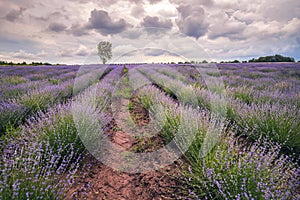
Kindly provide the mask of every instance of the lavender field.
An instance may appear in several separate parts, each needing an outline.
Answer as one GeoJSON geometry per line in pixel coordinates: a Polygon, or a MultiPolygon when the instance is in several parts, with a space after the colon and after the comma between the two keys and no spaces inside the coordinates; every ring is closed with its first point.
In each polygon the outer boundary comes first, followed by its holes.
{"type": "MultiPolygon", "coordinates": [[[[73,66],[8,66],[0,67],[0,138],[0,199],[133,199],[137,196],[143,199],[300,199],[300,63],[295,63],[229,63],[216,65],[216,69],[210,64],[165,64],[161,65],[149,64],[125,64],[73,66]],[[160,160],[148,165],[149,159],[135,160],[134,155],[156,151],[170,143],[174,144],[172,148],[178,155],[174,160],[165,165],[160,160]],[[102,142],[104,138],[116,145],[116,150],[102,142]],[[127,151],[126,155],[113,153],[120,150],[127,151]],[[149,133],[155,129],[159,130],[154,136],[149,133]],[[135,133],[143,131],[148,133],[141,136],[135,133]],[[109,163],[114,170],[104,167],[109,163]],[[123,114],[123,107],[128,113],[123,114]],[[125,164],[118,161],[126,160],[125,164]],[[153,127],[147,128],[153,122],[153,127]]],[[[159,159],[167,161],[169,155],[162,155],[159,159]]]]}

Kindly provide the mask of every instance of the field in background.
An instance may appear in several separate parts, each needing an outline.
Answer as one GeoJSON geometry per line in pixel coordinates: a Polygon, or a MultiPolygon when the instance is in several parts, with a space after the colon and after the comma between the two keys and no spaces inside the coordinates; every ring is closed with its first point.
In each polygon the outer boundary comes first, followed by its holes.
{"type": "MultiPolygon", "coordinates": [[[[174,140],[177,146],[184,153],[180,159],[183,163],[179,172],[166,175],[175,177],[177,198],[206,199],[300,199],[300,169],[299,165],[300,143],[300,63],[244,63],[242,64],[217,64],[219,71],[213,70],[211,64],[195,65],[148,65],[142,66],[130,64],[114,65],[68,66],[0,67],[1,97],[0,110],[0,173],[0,199],[63,199],[74,185],[78,184],[78,179],[90,160],[90,149],[85,144],[94,144],[102,134],[107,135],[111,134],[116,143],[115,134],[126,131],[117,125],[110,106],[114,97],[128,100],[127,108],[133,121],[141,127],[149,123],[149,116],[155,107],[163,109],[167,121],[157,122],[160,131],[155,139],[131,137],[134,144],[124,148],[136,153],[152,151],[170,142],[174,137],[174,133],[180,129],[182,133],[191,133],[194,137],[187,150],[181,145],[186,139],[184,134],[174,140]],[[201,156],[212,126],[222,119],[222,125],[215,127],[214,144],[205,155],[201,156]],[[97,130],[97,126],[87,120],[91,115],[94,120],[99,121],[101,131],[97,130]],[[142,88],[136,83],[146,83],[142,88]],[[207,81],[212,83],[210,87],[206,86],[207,81]]],[[[88,195],[81,191],[78,198],[88,195]]],[[[123,194],[122,198],[131,198],[123,194]]]]}

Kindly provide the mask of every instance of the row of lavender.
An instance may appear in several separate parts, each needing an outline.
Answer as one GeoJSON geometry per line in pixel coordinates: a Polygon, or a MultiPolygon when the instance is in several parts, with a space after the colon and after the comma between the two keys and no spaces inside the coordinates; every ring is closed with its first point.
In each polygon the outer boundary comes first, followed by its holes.
{"type": "MultiPolygon", "coordinates": [[[[74,106],[84,102],[84,104],[88,102],[90,94],[96,91],[100,95],[97,97],[96,106],[94,112],[99,116],[104,116],[100,105],[108,103],[106,101],[113,90],[113,86],[119,78],[122,72],[121,68],[100,66],[96,67],[86,68],[79,70],[80,75],[76,80],[74,84],[74,91],[78,94],[65,102],[58,102],[50,108],[43,111],[39,110],[36,115],[30,118],[14,132],[18,137],[11,137],[2,150],[0,166],[1,173],[0,184],[0,199],[58,199],[63,198],[68,189],[73,183],[75,174],[78,168],[84,164],[84,159],[87,154],[86,148],[82,142],[83,136],[79,137],[78,130],[85,129],[83,121],[79,121],[74,120],[74,112],[92,114],[88,107],[84,106],[84,109],[74,106]]],[[[95,140],[92,136],[86,135],[86,139],[95,140]]],[[[105,119],[100,120],[105,121],[105,119]]]]}
{"type": "Polygon", "coordinates": [[[94,76],[101,76],[102,72],[101,70],[105,70],[105,67],[101,68],[100,71],[96,71],[96,66],[86,66],[79,70],[79,66],[61,66],[53,68],[45,67],[28,67],[28,69],[19,67],[1,68],[4,71],[1,76],[2,88],[0,96],[1,96],[0,109],[0,135],[2,135],[6,132],[9,132],[17,126],[24,122],[28,117],[55,105],[56,103],[63,102],[71,98],[72,94],[78,92],[73,90],[74,81],[76,76],[77,84],[81,84],[81,88],[78,88],[79,91],[85,88],[89,86],[92,83],[84,82],[94,76]],[[41,80],[31,79],[33,77],[37,77],[40,76],[41,80]],[[46,80],[45,77],[49,77],[46,80]]]}
{"type": "Polygon", "coordinates": [[[46,87],[50,85],[57,85],[64,81],[71,79],[76,77],[76,74],[80,66],[67,66],[47,67],[43,66],[39,67],[37,66],[35,67],[0,67],[1,97],[2,100],[11,98],[19,96],[25,93],[30,90],[46,87]]]}
{"type": "MultiPolygon", "coordinates": [[[[181,74],[171,69],[165,70],[160,68],[156,69],[143,68],[145,69],[137,69],[157,84],[168,94],[175,94],[180,102],[178,105],[172,98],[167,96],[155,86],[151,85],[141,89],[139,93],[140,102],[149,110],[153,107],[164,107],[165,118],[158,119],[161,129],[160,135],[169,141],[175,137],[176,144],[184,153],[189,165],[189,171],[183,171],[185,185],[187,186],[188,194],[193,199],[287,199],[296,199],[300,197],[297,193],[297,187],[299,183],[299,176],[300,168],[292,162],[290,157],[280,153],[282,146],[271,142],[262,138],[251,144],[239,139],[235,135],[236,128],[231,125],[227,120],[223,124],[218,124],[223,114],[219,115],[215,115],[196,106],[198,102],[189,94],[193,94],[189,86],[178,80],[186,80],[181,74]],[[193,142],[187,150],[183,144],[190,139],[194,135],[193,142]],[[167,74],[177,79],[171,79],[163,74],[167,74]],[[204,149],[210,145],[211,147],[208,151],[204,149]],[[179,137],[175,135],[180,131],[179,137]],[[167,118],[167,122],[163,120],[167,118]]],[[[139,75],[135,73],[135,75],[131,75],[135,81],[150,82],[141,74],[139,75]]],[[[216,102],[222,103],[217,95],[211,98],[217,98],[216,102]]]]}
{"type": "MultiPolygon", "coordinates": [[[[213,70],[209,66],[204,73],[208,75],[211,79],[220,80],[224,80],[226,96],[226,116],[238,129],[239,133],[253,140],[263,137],[267,138],[272,141],[280,143],[283,147],[284,152],[290,154],[296,154],[296,159],[299,160],[300,150],[300,139],[299,135],[300,131],[299,95],[300,87],[300,67],[298,64],[288,65],[270,65],[272,64],[264,65],[260,64],[247,66],[249,65],[219,65],[220,71],[213,70]]],[[[196,90],[197,95],[199,99],[197,104],[207,109],[211,109],[211,98],[208,98],[207,89],[205,85],[205,81],[199,71],[189,66],[177,68],[183,73],[196,90]]],[[[210,91],[220,93],[217,88],[209,88],[210,91]]]]}

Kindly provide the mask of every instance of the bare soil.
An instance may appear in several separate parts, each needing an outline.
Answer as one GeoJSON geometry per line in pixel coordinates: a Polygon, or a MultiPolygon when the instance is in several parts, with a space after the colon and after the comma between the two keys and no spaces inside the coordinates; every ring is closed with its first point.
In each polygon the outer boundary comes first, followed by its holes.
{"type": "MultiPolygon", "coordinates": [[[[80,172],[75,184],[69,191],[65,199],[95,199],[130,200],[132,199],[137,200],[141,199],[145,200],[156,199],[183,199],[180,196],[182,189],[179,172],[183,165],[181,160],[176,161],[171,165],[163,168],[158,171],[153,171],[146,173],[136,173],[134,174],[116,171],[91,157],[87,159],[87,165],[80,172]]],[[[139,139],[124,132],[116,127],[116,123],[113,119],[106,134],[110,137],[111,141],[125,149],[134,152],[148,152],[161,147],[164,143],[162,138],[158,136],[150,137],[152,138],[139,139]]],[[[139,104],[135,96],[130,99],[133,106],[130,114],[133,119],[139,126],[143,126],[149,123],[149,112],[139,104]]],[[[124,118],[128,117],[128,113],[118,113],[124,118]]],[[[122,106],[128,106],[125,102],[121,102],[122,106]]]]}

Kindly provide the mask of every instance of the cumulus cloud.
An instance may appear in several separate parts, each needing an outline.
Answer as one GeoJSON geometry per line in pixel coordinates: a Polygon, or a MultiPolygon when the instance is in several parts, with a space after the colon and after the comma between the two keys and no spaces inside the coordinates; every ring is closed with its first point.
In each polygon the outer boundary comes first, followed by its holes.
{"type": "Polygon", "coordinates": [[[23,15],[23,13],[26,9],[27,8],[22,8],[22,7],[18,10],[14,10],[16,9],[11,10],[5,17],[5,19],[11,22],[12,22],[16,21],[19,17],[23,15]]]}
{"type": "Polygon", "coordinates": [[[202,36],[205,35],[208,29],[208,24],[205,20],[205,14],[204,9],[200,6],[194,5],[196,6],[188,5],[180,5],[177,9],[180,15],[179,19],[176,22],[180,31],[185,34],[189,36],[193,37],[197,39],[202,36]]]}
{"type": "Polygon", "coordinates": [[[162,20],[160,19],[156,16],[152,17],[150,16],[146,16],[141,23],[141,26],[145,27],[149,27],[164,28],[168,29],[172,28],[173,25],[171,20],[162,20]]]}
{"type": "Polygon", "coordinates": [[[149,35],[161,37],[159,36],[161,33],[165,33],[170,30],[173,26],[173,24],[171,20],[169,19],[163,20],[156,16],[152,17],[150,16],[146,16],[140,24],[140,27],[141,25],[143,31],[144,31],[149,35]]]}
{"type": "Polygon", "coordinates": [[[73,24],[70,29],[67,30],[67,32],[75,36],[77,36],[80,37],[78,36],[88,35],[88,31],[86,27],[82,25],[78,24],[73,24]]]}
{"type": "Polygon", "coordinates": [[[95,50],[92,49],[92,50],[83,45],[80,45],[76,48],[70,48],[62,50],[57,53],[57,56],[68,57],[74,57],[78,56],[81,57],[85,57],[92,53],[95,53],[95,50]]]}
{"type": "Polygon", "coordinates": [[[80,47],[73,53],[77,56],[87,56],[91,53],[87,47],[83,45],[78,46],[80,47]]]}
{"type": "Polygon", "coordinates": [[[232,40],[239,39],[245,39],[246,36],[243,33],[247,26],[246,23],[244,23],[235,19],[231,16],[227,14],[223,13],[219,13],[212,17],[211,23],[209,27],[208,38],[213,39],[215,39],[219,37],[226,37],[232,40]]]}
{"type": "Polygon", "coordinates": [[[108,35],[116,34],[124,31],[127,27],[131,26],[131,25],[127,23],[124,19],[114,20],[109,16],[108,12],[107,12],[103,10],[99,10],[93,9],[95,10],[91,11],[91,15],[88,22],[87,27],[89,29],[93,29],[105,36],[108,35]]]}
{"type": "Polygon", "coordinates": [[[64,31],[67,27],[67,26],[61,23],[53,22],[55,23],[51,23],[48,27],[48,31],[49,30],[53,32],[58,32],[56,33],[64,31]]]}
{"type": "Polygon", "coordinates": [[[176,17],[177,17],[178,14],[176,8],[172,9],[173,8],[170,8],[166,9],[162,9],[157,12],[157,13],[163,17],[167,18],[176,17]]]}
{"type": "Polygon", "coordinates": [[[287,22],[285,26],[285,28],[284,26],[283,31],[285,31],[287,36],[298,36],[300,32],[300,19],[298,18],[294,18],[287,22]]]}

